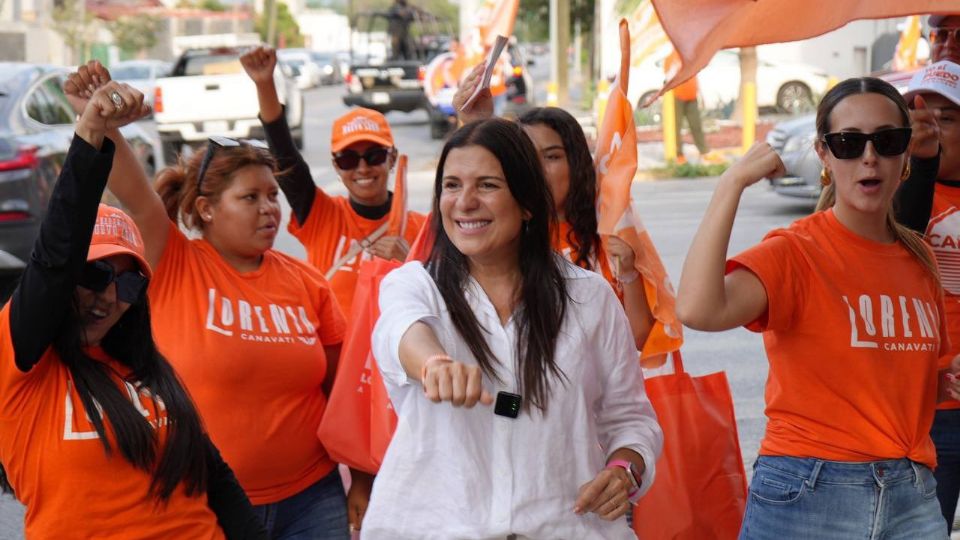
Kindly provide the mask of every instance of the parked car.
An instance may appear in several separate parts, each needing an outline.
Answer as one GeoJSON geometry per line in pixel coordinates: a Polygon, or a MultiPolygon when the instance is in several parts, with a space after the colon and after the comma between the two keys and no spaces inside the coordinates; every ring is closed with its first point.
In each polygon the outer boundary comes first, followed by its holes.
{"type": "MultiPolygon", "coordinates": [[[[54,184],[58,177],[75,130],[75,115],[62,89],[67,73],[66,68],[22,63],[0,63],[0,302],[8,297],[30,254],[54,184]]],[[[125,127],[122,131],[149,174],[163,164],[159,141],[141,126],[135,124],[125,127]]]]}
{"type": "MultiPolygon", "coordinates": [[[[783,112],[796,113],[812,110],[820,96],[827,90],[829,76],[817,68],[801,64],[768,61],[760,59],[757,66],[757,105],[762,108],[775,108],[783,112]]],[[[721,109],[731,111],[739,95],[740,85],[740,65],[737,49],[719,50],[711,61],[697,74],[703,110],[721,109]]],[[[664,82],[663,61],[648,61],[631,69],[629,96],[631,103],[638,104],[655,95],[664,82]]]]}
{"type": "Polygon", "coordinates": [[[335,53],[311,51],[310,54],[311,61],[320,69],[320,84],[325,85],[334,85],[343,82],[340,63],[335,53]]]}
{"type": "MultiPolygon", "coordinates": [[[[247,49],[240,47],[213,47],[187,50],[177,61],[169,77],[158,79],[155,90],[154,118],[169,161],[179,151],[183,144],[194,145],[203,144],[211,134],[238,138],[264,138],[263,130],[258,116],[259,107],[255,85],[243,70],[238,57],[247,49]]],[[[293,80],[288,78],[283,65],[278,65],[274,77],[281,102],[285,104],[287,119],[298,147],[303,148],[303,97],[293,80]]]]}
{"type": "Polygon", "coordinates": [[[168,76],[172,68],[172,63],[158,60],[131,60],[118,62],[110,66],[111,77],[115,80],[129,84],[144,94],[145,100],[149,105],[153,105],[155,83],[157,79],[168,76]]]}
{"type": "MultiPolygon", "coordinates": [[[[785,166],[785,174],[780,178],[770,179],[771,187],[779,194],[790,197],[817,198],[821,191],[820,177],[822,165],[814,149],[816,137],[815,114],[808,114],[780,122],[768,133],[766,141],[780,156],[785,166]]],[[[901,93],[905,93],[914,71],[874,74],[895,86],[901,93]]]]}
{"type": "Polygon", "coordinates": [[[298,88],[302,90],[316,87],[320,84],[323,77],[323,73],[318,65],[313,61],[310,51],[303,49],[277,49],[278,58],[297,70],[298,74],[296,78],[298,88]]]}

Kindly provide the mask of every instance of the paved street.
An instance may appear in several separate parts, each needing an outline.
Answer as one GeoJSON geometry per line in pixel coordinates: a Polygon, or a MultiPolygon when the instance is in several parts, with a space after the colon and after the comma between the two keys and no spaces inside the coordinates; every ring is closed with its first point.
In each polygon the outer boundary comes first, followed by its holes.
{"type": "MultiPolygon", "coordinates": [[[[763,428],[762,410],[763,386],[767,369],[760,337],[741,329],[720,334],[705,334],[687,330],[684,354],[688,370],[696,375],[726,369],[733,390],[744,458],[748,468],[755,458],[763,428]]],[[[676,285],[684,256],[715,184],[714,179],[635,183],[634,194],[643,217],[676,285]]],[[[410,156],[410,175],[411,209],[423,211],[429,207],[435,163],[442,144],[430,139],[425,113],[418,112],[411,114],[393,114],[389,117],[399,149],[410,156]]],[[[329,137],[332,120],[346,110],[339,100],[340,88],[324,88],[307,92],[306,156],[318,185],[333,192],[344,193],[329,162],[329,137]]],[[[771,228],[785,225],[810,211],[812,205],[802,204],[775,195],[764,185],[757,185],[746,193],[733,235],[732,251],[738,251],[756,242],[771,228]]],[[[8,497],[0,500],[0,540],[21,538],[22,508],[8,497]]],[[[284,231],[278,239],[277,249],[302,256],[303,248],[284,231]]]]}

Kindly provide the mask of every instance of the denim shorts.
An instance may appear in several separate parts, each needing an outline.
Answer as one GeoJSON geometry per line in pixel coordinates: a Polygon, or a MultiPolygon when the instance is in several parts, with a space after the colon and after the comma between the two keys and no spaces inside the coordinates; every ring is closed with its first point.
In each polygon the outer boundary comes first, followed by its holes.
{"type": "Polygon", "coordinates": [[[906,459],[859,463],[826,461],[808,458],[760,456],[755,464],[744,520],[739,538],[743,540],[785,540],[800,539],[833,540],[878,539],[941,540],[947,538],[947,530],[936,496],[936,483],[930,468],[906,459]]]}
{"type": "Polygon", "coordinates": [[[273,540],[349,540],[346,498],[339,471],[335,468],[331,473],[304,490],[286,499],[273,503],[254,506],[254,510],[265,526],[273,540]]]}

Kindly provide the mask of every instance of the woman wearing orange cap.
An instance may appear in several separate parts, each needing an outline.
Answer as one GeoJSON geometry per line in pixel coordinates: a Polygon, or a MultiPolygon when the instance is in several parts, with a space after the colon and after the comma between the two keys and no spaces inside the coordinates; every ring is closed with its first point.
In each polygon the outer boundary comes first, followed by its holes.
{"type": "Polygon", "coordinates": [[[5,465],[0,482],[26,506],[25,533],[27,538],[267,538],[231,471],[205,434],[192,401],[165,358],[159,353],[151,335],[150,307],[144,293],[151,275],[139,233],[129,217],[117,209],[98,204],[111,169],[114,146],[104,133],[145,116],[142,94],[127,86],[110,82],[95,92],[83,110],[32,255],[19,284],[0,316],[0,459],[5,465]]]}
{"type": "MultiPolygon", "coordinates": [[[[334,377],[345,325],[326,280],[311,266],[271,249],[281,220],[275,162],[266,150],[226,138],[211,138],[206,152],[160,172],[154,190],[119,131],[108,132],[118,148],[109,188],[130,211],[144,238],[146,257],[156,270],[148,292],[156,311],[153,327],[161,346],[192,395],[213,441],[217,444],[274,540],[291,538],[346,539],[348,535],[345,494],[336,467],[315,435],[334,377]],[[201,237],[190,240],[177,225],[182,223],[201,237]]],[[[76,74],[78,89],[109,78],[109,73],[102,69],[95,74],[76,74]]]]}
{"type": "Polygon", "coordinates": [[[386,230],[393,196],[387,186],[388,178],[398,156],[388,121],[381,113],[359,107],[334,120],[332,132],[331,149],[334,167],[349,193],[349,197],[331,197],[315,185],[308,166],[294,145],[274,84],[273,73],[276,63],[276,50],[261,46],[241,56],[241,63],[257,87],[261,117],[269,144],[281,170],[291,172],[280,177],[280,186],[294,211],[288,229],[306,248],[308,261],[327,276],[346,317],[350,315],[360,261],[377,257],[403,261],[425,220],[423,214],[408,212],[404,236],[386,236],[386,230]]]}

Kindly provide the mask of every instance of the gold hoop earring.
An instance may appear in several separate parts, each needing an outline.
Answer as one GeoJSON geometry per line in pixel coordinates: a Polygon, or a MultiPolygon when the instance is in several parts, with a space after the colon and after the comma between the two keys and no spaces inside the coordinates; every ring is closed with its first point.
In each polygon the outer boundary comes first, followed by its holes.
{"type": "Polygon", "coordinates": [[[909,160],[908,160],[901,175],[900,179],[901,181],[905,181],[910,177],[911,173],[911,169],[909,160]]]}
{"type": "Polygon", "coordinates": [[[825,168],[821,170],[820,178],[820,182],[823,187],[829,186],[832,181],[829,171],[825,168]]]}

